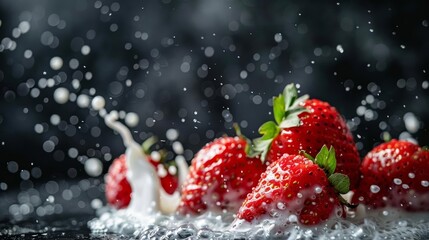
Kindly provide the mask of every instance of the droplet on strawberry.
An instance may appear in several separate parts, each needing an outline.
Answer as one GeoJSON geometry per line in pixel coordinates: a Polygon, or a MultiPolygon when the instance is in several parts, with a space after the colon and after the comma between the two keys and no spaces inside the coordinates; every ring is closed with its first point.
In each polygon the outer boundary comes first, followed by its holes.
{"type": "Polygon", "coordinates": [[[344,120],[334,107],[325,102],[315,99],[311,99],[306,95],[299,97],[296,89],[293,84],[288,84],[281,95],[274,97],[273,106],[274,120],[263,124],[258,130],[263,136],[254,140],[252,151],[254,156],[260,154],[262,160],[266,161],[267,165],[278,159],[284,154],[299,154],[300,151],[304,151],[313,156],[317,154],[320,149],[324,144],[335,147],[337,158],[337,171],[347,175],[350,179],[350,186],[352,190],[357,187],[359,179],[359,173],[360,159],[353,137],[344,120]]]}
{"type": "Polygon", "coordinates": [[[188,177],[182,188],[182,198],[179,207],[180,214],[198,214],[208,210],[213,211],[220,211],[224,210],[236,212],[247,195],[257,183],[261,173],[265,170],[265,167],[259,158],[251,158],[247,157],[246,152],[247,141],[243,138],[237,137],[223,137],[210,142],[197,153],[192,161],[188,177]]]}
{"type": "Polygon", "coordinates": [[[333,148],[329,149],[324,146],[317,156],[314,158],[307,154],[305,156],[299,155],[291,155],[285,154],[269,165],[267,169],[262,175],[257,185],[247,197],[238,212],[237,218],[251,222],[255,221],[258,222],[266,218],[275,218],[277,223],[282,226],[292,223],[297,223],[305,225],[316,225],[325,221],[335,215],[341,216],[343,212],[343,204],[351,206],[338,194],[349,192],[349,180],[346,175],[339,173],[335,173],[336,163],[335,152],[333,148]]]}
{"type": "Polygon", "coordinates": [[[429,175],[426,173],[429,168],[429,151],[426,150],[413,143],[405,141],[392,140],[376,147],[368,153],[364,159],[360,168],[362,174],[360,184],[353,197],[352,202],[365,204],[368,208],[373,209],[385,207],[394,207],[410,211],[429,211],[429,183],[429,175]]]}

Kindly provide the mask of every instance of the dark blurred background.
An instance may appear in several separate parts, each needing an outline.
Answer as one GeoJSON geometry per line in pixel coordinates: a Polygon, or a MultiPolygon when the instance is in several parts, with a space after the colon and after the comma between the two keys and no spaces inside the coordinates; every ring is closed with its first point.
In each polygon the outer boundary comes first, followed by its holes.
{"type": "MultiPolygon", "coordinates": [[[[132,128],[135,140],[141,142],[151,135],[156,135],[168,145],[168,141],[165,136],[167,129],[177,129],[184,148],[184,157],[188,160],[207,142],[224,133],[233,134],[232,123],[238,121],[247,137],[258,137],[257,128],[271,117],[271,98],[292,82],[299,84],[301,92],[329,102],[342,113],[353,133],[362,156],[387,136],[417,141],[422,145],[429,144],[428,124],[429,82],[429,8],[425,2],[406,1],[377,3],[356,1],[346,2],[286,1],[208,1],[144,1],[86,0],[66,1],[44,0],[0,0],[0,197],[8,192],[31,189],[39,183],[64,180],[71,181],[88,178],[90,170],[85,171],[85,162],[91,158],[99,159],[105,173],[112,160],[124,151],[120,137],[107,128],[102,120],[90,109],[77,107],[76,99],[80,94],[105,96],[108,110],[120,110],[138,113],[140,123],[132,128]],[[60,86],[70,91],[70,101],[59,105],[53,98],[53,93],[60,86]]],[[[102,174],[92,171],[91,177],[101,178],[102,174]]]]}

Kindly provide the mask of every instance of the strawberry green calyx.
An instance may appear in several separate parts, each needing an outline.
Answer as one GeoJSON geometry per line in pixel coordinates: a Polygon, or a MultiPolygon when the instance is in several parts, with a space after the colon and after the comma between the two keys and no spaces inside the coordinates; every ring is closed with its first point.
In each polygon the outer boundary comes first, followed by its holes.
{"type": "Polygon", "coordinates": [[[256,155],[261,155],[261,160],[264,161],[269,150],[272,142],[275,137],[280,133],[281,129],[299,126],[301,122],[298,115],[308,110],[300,105],[310,97],[306,95],[298,97],[298,93],[296,88],[294,84],[289,84],[284,88],[283,92],[276,97],[273,98],[273,109],[274,121],[269,121],[261,125],[258,131],[263,136],[253,140],[253,147],[252,152],[256,155]]]}
{"type": "Polygon", "coordinates": [[[350,208],[355,208],[356,206],[349,203],[339,194],[345,194],[349,192],[350,188],[350,181],[348,176],[344,174],[340,173],[335,173],[336,165],[335,149],[331,146],[329,150],[325,144],[315,158],[304,152],[302,152],[303,155],[315,163],[324,170],[328,178],[329,183],[333,186],[338,195],[340,202],[350,208]]]}
{"type": "Polygon", "coordinates": [[[142,143],[142,149],[144,153],[144,154],[149,155],[150,155],[150,149],[153,145],[157,143],[158,140],[157,137],[153,136],[151,136],[142,143]]]}

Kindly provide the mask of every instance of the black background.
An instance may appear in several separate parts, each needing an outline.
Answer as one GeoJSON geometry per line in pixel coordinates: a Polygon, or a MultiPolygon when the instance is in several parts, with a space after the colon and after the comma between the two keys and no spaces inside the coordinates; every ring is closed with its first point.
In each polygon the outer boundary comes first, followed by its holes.
{"type": "MultiPolygon", "coordinates": [[[[152,133],[163,139],[168,128],[179,129],[179,139],[185,147],[185,157],[189,160],[196,151],[215,136],[225,133],[232,134],[232,122],[242,123],[244,133],[250,137],[258,137],[257,128],[270,118],[270,99],[291,82],[299,83],[302,92],[329,102],[337,108],[350,123],[354,118],[353,132],[362,156],[375,145],[381,142],[384,130],[396,138],[406,130],[403,120],[404,113],[413,112],[420,122],[420,130],[409,134],[422,145],[429,144],[428,126],[429,118],[428,105],[429,99],[427,86],[429,66],[429,7],[423,2],[402,1],[393,3],[296,1],[119,1],[120,10],[114,1],[1,0],[0,5],[0,40],[7,37],[15,41],[18,46],[12,51],[5,49],[0,54],[0,183],[7,183],[7,192],[16,189],[25,190],[29,185],[50,180],[87,178],[83,163],[89,156],[102,159],[107,150],[114,158],[124,151],[120,137],[107,128],[98,116],[88,109],[82,109],[72,102],[62,105],[57,104],[52,97],[55,88],[64,87],[77,94],[86,93],[91,88],[107,99],[107,110],[122,110],[136,112],[140,117],[140,124],[133,129],[135,139],[140,142],[152,133]],[[19,91],[19,85],[33,78],[37,85],[39,78],[52,78],[61,79],[54,88],[40,89],[40,96],[34,98],[28,93],[19,91]],[[377,100],[373,105],[365,104],[379,116],[371,120],[357,114],[357,109],[370,94],[377,100]],[[28,20],[31,26],[29,32],[15,39],[11,32],[24,20],[28,20]],[[32,171],[36,167],[41,169],[42,177],[21,180],[20,170],[32,171]],[[65,60],[61,70],[51,70],[49,62],[55,55],[65,60]],[[54,136],[58,141],[54,151],[48,153],[43,150],[43,143],[54,136]],[[43,45],[41,37],[47,30],[57,38],[51,46],[43,45]],[[64,122],[62,129],[50,123],[51,114],[58,114],[64,122]],[[184,73],[180,69],[185,57],[191,57],[190,70],[184,73]],[[123,86],[121,94],[113,94],[110,85],[114,81],[123,86]],[[8,164],[11,160],[19,164],[19,172],[13,173],[8,170],[8,164]],[[53,13],[66,23],[64,28],[55,25],[55,16],[48,21],[53,13]],[[132,68],[146,58],[149,63],[148,69],[132,68]],[[67,151],[72,147],[78,150],[79,158],[70,158],[67,151]],[[87,56],[80,53],[81,45],[90,45],[91,51],[87,56]],[[255,70],[242,79],[239,72],[251,68],[254,63],[255,70]],[[70,69],[69,62],[73,57],[79,61],[78,69],[70,69]],[[76,91],[71,84],[71,79],[79,79],[82,87],[76,91]],[[208,58],[203,51],[207,47],[214,48],[214,55],[208,58]],[[136,32],[149,34],[147,40],[136,39],[136,32]],[[44,125],[44,132],[39,134],[34,129],[36,124],[44,125]],[[93,127],[101,128],[101,135],[90,134],[93,127]],[[157,120],[150,128],[146,124],[148,117],[157,120]],[[33,51],[30,59],[23,58],[26,49],[33,51]],[[83,80],[85,72],[92,72],[92,80],[83,80]],[[145,95],[141,98],[136,97],[137,89],[143,89],[145,95]],[[283,36],[279,44],[274,40],[277,32],[283,36]],[[131,87],[124,86],[127,78],[134,82],[131,87]],[[71,117],[79,119],[79,123],[73,126],[71,117]],[[70,168],[76,169],[77,175],[67,173],[70,168]],[[132,49],[126,50],[127,42],[132,44],[132,49]],[[259,54],[260,60],[254,60],[254,54],[259,54]],[[207,73],[200,69],[205,64],[207,73]]],[[[105,173],[111,161],[103,161],[105,173]]]]}

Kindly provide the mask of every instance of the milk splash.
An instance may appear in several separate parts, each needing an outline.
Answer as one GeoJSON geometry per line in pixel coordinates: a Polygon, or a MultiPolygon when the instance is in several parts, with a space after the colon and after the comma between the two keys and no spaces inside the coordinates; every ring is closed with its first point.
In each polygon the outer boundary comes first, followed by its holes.
{"type": "MultiPolygon", "coordinates": [[[[166,214],[171,214],[175,212],[180,202],[180,195],[177,190],[171,195],[167,193],[160,185],[160,181],[157,173],[155,169],[149,162],[147,158],[143,153],[139,144],[133,140],[130,130],[125,125],[118,121],[119,117],[117,111],[106,112],[105,108],[105,100],[100,96],[95,96],[91,104],[93,109],[99,112],[100,116],[104,118],[106,125],[113,130],[119,133],[123,140],[124,145],[126,149],[127,177],[132,189],[131,201],[126,210],[144,216],[152,216],[159,213],[166,214]]],[[[186,162],[179,158],[175,160],[179,171],[179,186],[182,184],[188,172],[188,168],[186,162]]]]}

